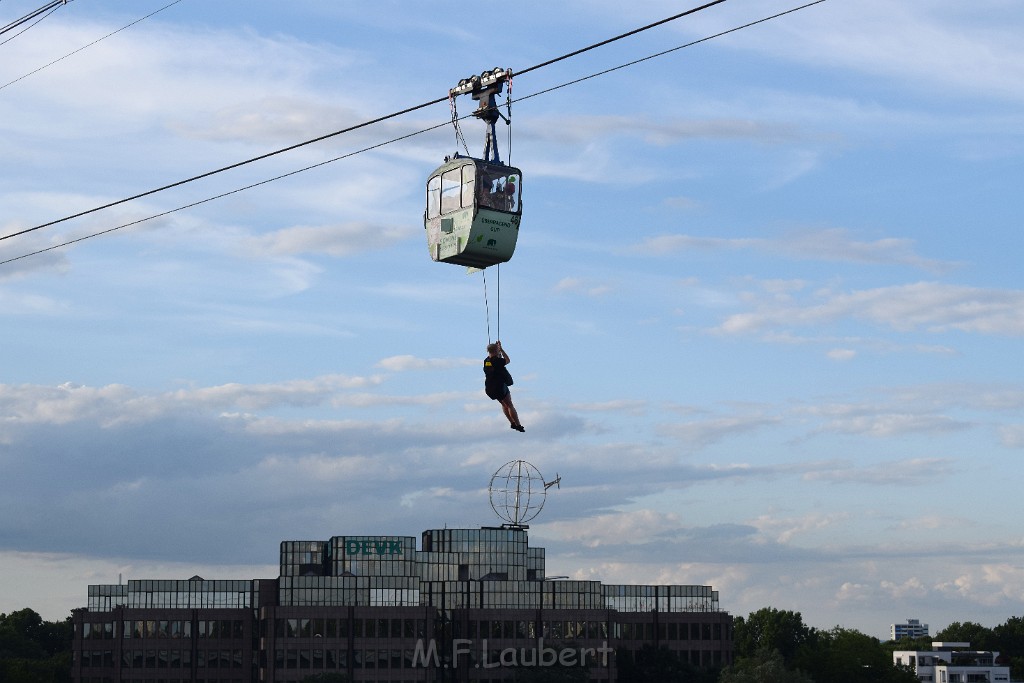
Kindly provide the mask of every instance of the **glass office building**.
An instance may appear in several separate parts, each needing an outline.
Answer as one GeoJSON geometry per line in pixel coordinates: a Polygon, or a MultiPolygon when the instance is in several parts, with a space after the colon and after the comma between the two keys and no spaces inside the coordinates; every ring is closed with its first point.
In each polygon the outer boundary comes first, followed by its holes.
{"type": "Polygon", "coordinates": [[[512,525],[498,528],[427,530],[417,546],[415,536],[337,536],[328,540],[284,541],[280,548],[280,576],[275,579],[229,580],[131,580],[125,585],[89,585],[87,607],[73,611],[75,629],[73,679],[79,683],[143,682],[147,681],[213,683],[300,681],[317,674],[340,673],[355,681],[472,681],[488,683],[514,680],[523,669],[548,666],[585,667],[590,681],[616,681],[619,671],[652,646],[663,648],[694,667],[716,667],[732,662],[732,617],[719,609],[718,592],[706,585],[619,585],[546,577],[544,548],[529,547],[526,527],[512,525]]]}

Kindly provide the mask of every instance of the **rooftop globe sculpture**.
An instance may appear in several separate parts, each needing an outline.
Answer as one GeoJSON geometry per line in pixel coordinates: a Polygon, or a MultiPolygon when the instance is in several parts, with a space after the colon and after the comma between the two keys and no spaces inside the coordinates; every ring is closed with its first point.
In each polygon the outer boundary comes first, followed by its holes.
{"type": "Polygon", "coordinates": [[[524,460],[514,460],[505,464],[494,473],[489,484],[489,496],[492,509],[508,526],[523,528],[541,512],[546,501],[547,489],[554,485],[560,488],[560,477],[556,475],[556,479],[550,482],[545,482],[540,472],[535,466],[524,460]]]}

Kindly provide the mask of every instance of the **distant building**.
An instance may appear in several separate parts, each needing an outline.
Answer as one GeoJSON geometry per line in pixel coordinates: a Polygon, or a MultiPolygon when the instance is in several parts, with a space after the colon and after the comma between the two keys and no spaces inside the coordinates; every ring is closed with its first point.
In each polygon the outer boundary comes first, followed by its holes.
{"type": "Polygon", "coordinates": [[[970,650],[970,642],[932,642],[932,651],[893,651],[893,665],[911,666],[921,683],[1010,683],[1010,667],[995,664],[999,658],[999,652],[970,650]]]}
{"type": "Polygon", "coordinates": [[[891,624],[890,631],[890,639],[894,641],[904,638],[909,638],[913,639],[930,637],[928,624],[921,624],[920,619],[912,619],[908,618],[906,624],[891,624]]]}
{"type": "Polygon", "coordinates": [[[517,669],[550,665],[587,666],[589,681],[614,681],[625,659],[634,660],[645,646],[663,647],[680,660],[696,667],[716,667],[733,662],[733,617],[720,609],[717,590],[702,585],[606,585],[601,582],[553,579],[545,575],[545,548],[530,547],[525,526],[510,525],[475,529],[438,529],[422,532],[419,550],[414,536],[337,536],[325,541],[284,541],[280,548],[280,576],[275,579],[227,580],[131,580],[125,585],[90,585],[87,608],[74,609],[74,683],[216,683],[294,682],[319,673],[344,673],[354,681],[467,681],[493,683],[513,680],[517,669]]]}

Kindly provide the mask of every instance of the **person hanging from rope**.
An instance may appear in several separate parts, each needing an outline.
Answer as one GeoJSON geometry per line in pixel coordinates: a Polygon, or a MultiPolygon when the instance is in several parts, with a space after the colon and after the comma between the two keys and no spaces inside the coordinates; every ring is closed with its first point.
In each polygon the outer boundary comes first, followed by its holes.
{"type": "Polygon", "coordinates": [[[521,424],[516,410],[513,404],[508,386],[513,385],[513,380],[506,367],[510,360],[509,355],[503,350],[500,340],[487,345],[488,356],[484,359],[483,369],[485,374],[485,393],[490,399],[499,401],[505,415],[510,422],[510,427],[520,432],[525,432],[525,428],[521,424]]]}

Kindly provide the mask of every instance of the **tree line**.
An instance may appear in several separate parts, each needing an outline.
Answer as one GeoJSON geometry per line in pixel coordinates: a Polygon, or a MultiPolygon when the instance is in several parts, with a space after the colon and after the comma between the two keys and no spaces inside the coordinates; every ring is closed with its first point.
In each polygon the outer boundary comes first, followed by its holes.
{"type": "Polygon", "coordinates": [[[9,613],[0,613],[0,681],[7,683],[64,683],[70,679],[72,656],[73,628],[70,616],[61,622],[45,622],[39,614],[28,608],[9,613]]]}
{"type": "Polygon", "coordinates": [[[837,626],[826,631],[804,625],[800,612],[778,610],[768,607],[734,620],[735,662],[721,672],[718,683],[917,683],[917,679],[910,668],[893,666],[892,652],[899,650],[931,651],[933,642],[970,642],[971,649],[1001,652],[1000,663],[1011,667],[1011,679],[1020,681],[1024,674],[1024,617],[1012,617],[994,629],[972,622],[955,622],[930,637],[884,642],[855,630],[837,626]]]}

